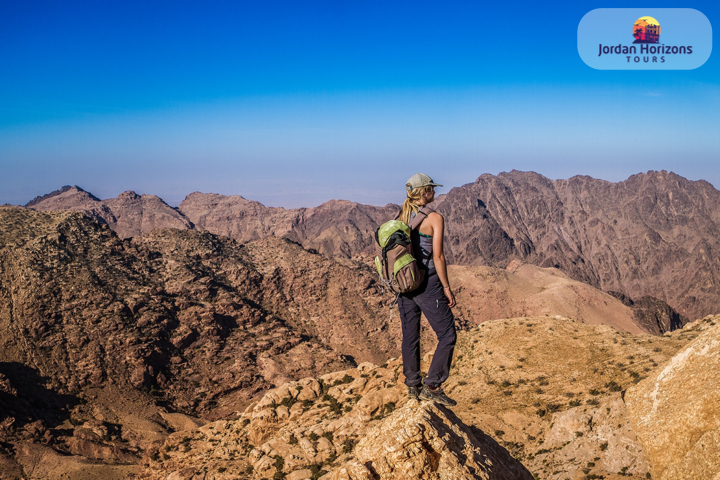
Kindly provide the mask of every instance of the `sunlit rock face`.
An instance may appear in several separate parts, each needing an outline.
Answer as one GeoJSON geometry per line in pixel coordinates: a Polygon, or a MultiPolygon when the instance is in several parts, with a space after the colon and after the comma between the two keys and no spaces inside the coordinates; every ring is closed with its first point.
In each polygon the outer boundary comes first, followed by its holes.
{"type": "MultiPolygon", "coordinates": [[[[720,366],[720,317],[716,316],[699,321],[700,325],[711,326],[676,355],[659,371],[628,390],[625,399],[634,428],[642,444],[654,478],[665,480],[714,480],[720,473],[720,384],[717,377],[720,366]]],[[[687,326],[697,328],[694,323],[687,326]]]]}

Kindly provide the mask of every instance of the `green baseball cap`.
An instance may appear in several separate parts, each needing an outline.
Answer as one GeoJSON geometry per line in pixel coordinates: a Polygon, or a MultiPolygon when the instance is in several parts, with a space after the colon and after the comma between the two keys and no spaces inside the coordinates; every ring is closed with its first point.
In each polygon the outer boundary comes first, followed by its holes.
{"type": "Polygon", "coordinates": [[[426,186],[434,186],[442,187],[443,185],[438,184],[433,181],[431,177],[423,173],[416,173],[407,181],[406,186],[407,191],[411,191],[413,189],[426,186]]]}

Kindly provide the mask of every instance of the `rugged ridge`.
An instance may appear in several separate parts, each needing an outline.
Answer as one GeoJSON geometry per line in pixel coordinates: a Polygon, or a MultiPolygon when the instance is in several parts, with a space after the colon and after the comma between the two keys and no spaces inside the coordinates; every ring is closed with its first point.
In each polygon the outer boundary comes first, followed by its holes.
{"type": "MultiPolygon", "coordinates": [[[[455,188],[437,200],[436,209],[447,218],[446,256],[453,264],[505,268],[514,258],[542,267],[556,267],[574,279],[636,299],[652,297],[666,303],[681,316],[676,318],[649,298],[647,308],[638,312],[638,320],[659,331],[680,326],[688,319],[715,313],[720,302],[720,257],[717,253],[720,234],[720,192],[704,181],[690,181],[671,172],[646,172],[615,183],[580,175],[566,180],[551,180],[536,173],[513,171],[496,175],[483,174],[473,183],[455,188]]],[[[197,228],[245,242],[269,236],[284,236],[318,252],[338,257],[370,256],[374,252],[373,233],[379,224],[395,216],[400,206],[390,204],[380,208],[336,199],[314,208],[293,209],[273,208],[239,197],[193,192],[175,210],[153,196],[134,197],[127,192],[116,199],[100,201],[75,186],[33,201],[29,207],[40,210],[79,210],[115,229],[122,238],[143,234],[160,227],[197,228]]]]}
{"type": "Polygon", "coordinates": [[[502,268],[515,257],[539,266],[560,268],[571,277],[607,291],[619,291],[633,298],[652,296],[666,302],[686,318],[696,318],[715,313],[720,302],[720,256],[716,255],[720,232],[720,192],[704,181],[690,181],[671,172],[651,172],[635,175],[622,182],[613,183],[584,176],[554,181],[536,173],[513,171],[495,176],[484,174],[473,183],[451,190],[439,203],[437,209],[446,216],[448,256],[452,262],[475,265],[488,264],[502,268]],[[491,232],[492,240],[476,241],[478,231],[491,232]]]}
{"type": "Polygon", "coordinates": [[[66,186],[61,189],[41,197],[37,197],[25,206],[38,211],[80,211],[99,223],[106,224],[116,232],[120,238],[128,238],[142,235],[157,229],[167,228],[192,229],[193,225],[182,213],[171,207],[158,197],[153,195],[139,195],[131,191],[124,192],[114,199],[101,200],[91,194],[76,186],[66,186]]]}
{"type": "Polygon", "coordinates": [[[367,360],[380,361],[396,349],[396,335],[368,336],[368,332],[388,331],[389,323],[382,306],[383,298],[369,269],[313,254],[287,239],[269,238],[245,245],[204,232],[171,229],[155,231],[132,240],[120,240],[112,230],[76,212],[47,213],[21,208],[0,207],[0,362],[1,442],[17,446],[30,440],[30,450],[15,448],[4,457],[15,468],[42,468],[35,462],[52,455],[75,455],[77,468],[103,478],[111,473],[94,471],[106,464],[132,465],[150,444],[197,417],[216,418],[238,410],[260,391],[308,374],[317,374],[367,360]]]}
{"type": "Polygon", "coordinates": [[[283,236],[300,243],[306,248],[330,255],[349,258],[361,252],[374,251],[373,233],[379,224],[396,215],[399,207],[395,205],[380,207],[359,204],[342,200],[332,200],[314,208],[289,209],[266,207],[258,202],[247,200],[240,196],[227,196],[195,192],[187,196],[177,209],[182,212],[199,228],[223,235],[227,235],[240,241],[247,241],[272,235],[283,236]]]}

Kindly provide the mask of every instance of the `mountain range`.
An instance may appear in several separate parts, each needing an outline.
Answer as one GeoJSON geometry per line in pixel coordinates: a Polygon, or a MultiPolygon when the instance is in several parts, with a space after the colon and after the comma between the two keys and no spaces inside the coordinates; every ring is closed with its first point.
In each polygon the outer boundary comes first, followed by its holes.
{"type": "MultiPolygon", "coordinates": [[[[672,405],[686,384],[694,389],[691,401],[703,408],[702,392],[712,389],[708,375],[693,376],[691,365],[678,374],[688,355],[677,353],[702,332],[716,331],[717,316],[691,324],[661,300],[610,285],[603,291],[582,273],[583,260],[565,262],[572,232],[590,246],[579,248],[589,264],[606,238],[555,213],[547,213],[538,201],[534,215],[516,206],[503,216],[509,197],[497,199],[483,192],[501,192],[498,182],[551,185],[558,196],[563,188],[535,174],[515,172],[486,177],[438,198],[437,207],[448,219],[449,272],[460,304],[454,311],[461,333],[448,391],[462,402],[456,414],[427,405],[408,406],[398,368],[400,328],[390,293],[382,290],[370,261],[373,228],[397,210],[397,206],[375,207],[334,200],[313,209],[274,209],[237,197],[193,193],[176,209],[156,197],[128,192],[105,202],[74,186],[34,200],[29,207],[0,207],[0,478],[191,478],[202,470],[218,478],[317,478],[325,470],[333,478],[372,478],[363,465],[387,462],[386,478],[407,478],[382,448],[389,444],[429,477],[486,475],[490,478],[528,478],[529,471],[557,480],[582,474],[614,478],[706,468],[703,448],[716,437],[712,422],[698,423],[672,461],[658,460],[667,447],[641,417],[666,422],[653,400],[637,400],[627,412],[623,392],[645,377],[674,381],[668,403],[674,417],[688,414],[672,405]],[[413,448],[403,443],[401,427],[409,421],[425,432],[413,448]],[[482,214],[461,210],[471,197],[482,214]],[[471,262],[472,242],[487,247],[471,262]],[[472,240],[473,221],[487,240],[472,240]],[[538,219],[554,220],[552,229],[538,219]]],[[[684,221],[678,204],[667,226],[651,215],[644,221],[662,233],[684,221]]],[[[710,217],[702,230],[672,228],[686,242],[714,228],[710,217]]],[[[651,243],[608,243],[603,248],[626,253],[651,243]]],[[[433,351],[434,337],[425,324],[422,335],[423,352],[433,351]]],[[[715,358],[699,345],[704,370],[713,369],[715,358]]],[[[620,233],[632,223],[615,212],[620,233]]],[[[650,254],[635,259],[642,268],[657,257],[650,254]]],[[[603,212],[586,199],[584,211],[603,212]]],[[[652,172],[645,177],[673,178],[672,174],[652,172]]],[[[622,214],[638,220],[627,205],[622,214]]]]}
{"type": "MultiPolygon", "coordinates": [[[[542,267],[556,267],[571,277],[606,291],[633,298],[652,297],[667,303],[686,319],[716,313],[720,302],[720,249],[720,192],[706,181],[690,181],[671,172],[655,171],[633,175],[625,181],[614,183],[580,175],[566,180],[552,180],[533,172],[512,171],[496,175],[483,174],[473,183],[454,188],[436,200],[435,208],[446,217],[446,254],[450,264],[504,267],[516,259],[542,267]]],[[[64,188],[33,200],[26,207],[42,211],[78,210],[115,230],[120,238],[136,237],[160,228],[173,228],[203,230],[243,242],[271,236],[284,237],[299,243],[307,249],[342,258],[371,255],[375,250],[373,234],[378,225],[396,215],[399,205],[372,206],[336,199],[312,208],[288,209],[264,206],[239,196],[192,193],[175,209],[156,196],[125,192],[113,199],[101,200],[78,187],[64,188]]]]}

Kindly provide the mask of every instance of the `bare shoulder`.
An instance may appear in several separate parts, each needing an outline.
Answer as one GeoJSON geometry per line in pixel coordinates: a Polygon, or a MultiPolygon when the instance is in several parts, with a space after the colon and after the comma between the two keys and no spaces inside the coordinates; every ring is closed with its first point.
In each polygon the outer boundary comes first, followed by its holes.
{"type": "Polygon", "coordinates": [[[433,212],[429,213],[427,220],[428,220],[430,224],[440,226],[442,226],[444,222],[444,219],[442,215],[438,213],[433,211],[433,212]]]}

